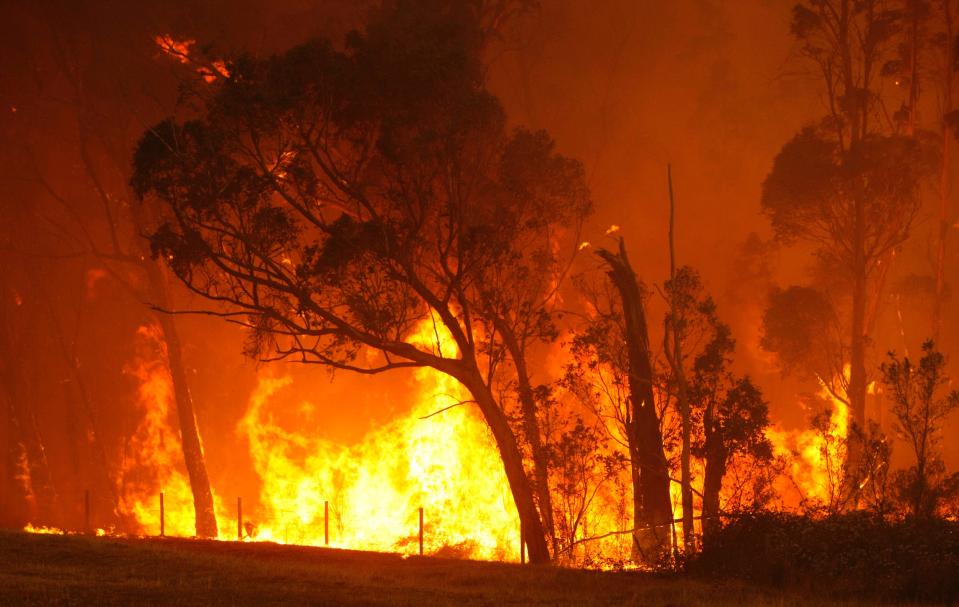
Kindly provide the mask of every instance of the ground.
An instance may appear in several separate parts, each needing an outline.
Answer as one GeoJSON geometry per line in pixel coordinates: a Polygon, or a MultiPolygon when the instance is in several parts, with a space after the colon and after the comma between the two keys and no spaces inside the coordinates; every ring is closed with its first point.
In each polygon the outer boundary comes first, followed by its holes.
{"type": "Polygon", "coordinates": [[[600,572],[433,558],[257,543],[253,544],[177,539],[127,539],[48,535],[0,531],[0,605],[417,605],[621,605],[680,606],[709,605],[855,605],[749,587],[741,583],[686,579],[676,576],[658,576],[634,572],[600,572]]]}

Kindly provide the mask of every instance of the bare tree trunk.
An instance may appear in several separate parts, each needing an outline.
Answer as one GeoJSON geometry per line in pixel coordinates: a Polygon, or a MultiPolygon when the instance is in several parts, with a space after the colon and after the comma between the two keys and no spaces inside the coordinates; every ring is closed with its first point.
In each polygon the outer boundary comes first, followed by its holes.
{"type": "MultiPolygon", "coordinates": [[[[936,273],[935,296],[933,307],[933,322],[932,333],[934,341],[938,341],[942,326],[942,306],[945,293],[945,262],[946,240],[949,232],[948,209],[951,192],[951,158],[952,136],[949,127],[943,119],[942,130],[942,150],[939,190],[938,221],[938,233],[936,251],[936,273]]],[[[952,0],[942,0],[942,6],[946,32],[946,42],[944,46],[942,94],[942,111],[943,117],[952,110],[953,72],[955,45],[955,36],[952,7],[952,0]]]]}
{"type": "Polygon", "coordinates": [[[548,455],[542,441],[539,422],[536,413],[536,404],[525,360],[525,355],[511,331],[501,331],[517,372],[519,398],[522,411],[524,431],[529,442],[534,466],[533,484],[537,494],[540,515],[554,553],[556,553],[556,537],[552,502],[549,484],[549,476],[548,455]]]}
{"type": "MultiPolygon", "coordinates": [[[[111,515],[115,518],[119,513],[119,498],[114,483],[111,479],[106,453],[99,439],[98,426],[94,408],[78,365],[75,344],[69,343],[58,314],[44,284],[40,281],[34,280],[34,289],[44,301],[48,325],[52,330],[63,364],[72,380],[70,399],[80,406],[83,429],[83,441],[93,454],[93,490],[96,497],[91,506],[95,514],[98,509],[96,505],[105,501],[109,504],[111,515]]],[[[95,516],[98,521],[103,519],[95,516]]]]}
{"type": "Polygon", "coordinates": [[[851,405],[851,423],[848,430],[846,471],[852,481],[849,488],[853,489],[857,484],[855,477],[858,470],[862,454],[861,433],[865,430],[866,378],[865,357],[866,341],[867,273],[864,260],[864,211],[862,202],[856,201],[856,215],[854,241],[854,275],[853,279],[850,372],[848,401],[851,405]]]}
{"type": "Polygon", "coordinates": [[[609,276],[620,294],[626,328],[626,341],[629,363],[628,376],[631,406],[626,420],[627,438],[633,483],[634,521],[634,550],[649,561],[654,561],[670,549],[670,530],[673,517],[669,492],[670,481],[653,391],[653,377],[647,325],[641,292],[635,275],[629,263],[624,243],[621,239],[618,254],[601,249],[596,252],[609,266],[609,276]]]}
{"type": "MultiPolygon", "coordinates": [[[[690,464],[691,438],[691,416],[687,385],[683,365],[683,337],[680,333],[676,307],[673,299],[675,295],[670,295],[670,319],[672,343],[671,355],[667,351],[667,357],[671,365],[677,385],[677,396],[681,420],[681,495],[684,548],[687,552],[695,550],[695,542],[693,516],[693,499],[690,464]]],[[[671,167],[667,166],[667,171],[670,208],[668,233],[670,262],[670,280],[676,280],[675,250],[674,246],[675,206],[671,174],[671,167]]]]}
{"type": "Polygon", "coordinates": [[[474,397],[492,433],[502,460],[507,478],[523,531],[530,563],[537,564],[545,564],[550,562],[550,555],[543,524],[536,507],[531,483],[524,468],[522,455],[506,416],[498,404],[478,371],[474,368],[469,372],[458,374],[458,378],[474,397]]]}
{"type": "MultiPolygon", "coordinates": [[[[171,314],[160,311],[156,315],[164,335],[180,431],[184,460],[190,482],[194,503],[196,533],[198,537],[213,538],[219,536],[212,494],[203,451],[183,359],[180,342],[174,318],[171,314]]],[[[148,260],[144,264],[148,277],[153,304],[169,310],[169,298],[162,270],[155,261],[148,260]]]]}
{"type": "Polygon", "coordinates": [[[702,504],[702,519],[703,545],[707,544],[721,526],[720,516],[720,495],[722,487],[722,483],[726,470],[726,461],[725,454],[713,445],[711,440],[707,438],[702,504]]]}

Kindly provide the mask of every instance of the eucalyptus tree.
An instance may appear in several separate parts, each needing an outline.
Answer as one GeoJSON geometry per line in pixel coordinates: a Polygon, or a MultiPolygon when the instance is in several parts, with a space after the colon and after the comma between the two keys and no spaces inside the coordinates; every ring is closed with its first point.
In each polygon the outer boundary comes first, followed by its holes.
{"type": "Polygon", "coordinates": [[[248,353],[263,360],[288,359],[367,374],[412,367],[429,367],[455,378],[469,391],[498,448],[533,562],[549,561],[547,534],[515,429],[501,395],[505,364],[526,363],[504,337],[519,329],[526,340],[551,337],[550,295],[564,268],[565,240],[591,208],[581,163],[557,154],[547,133],[508,128],[502,105],[484,88],[481,52],[484,43],[483,20],[475,2],[396,2],[375,13],[365,31],[350,33],[342,48],[318,38],[270,58],[240,56],[228,65],[229,76],[198,99],[192,114],[163,121],[145,133],[135,154],[132,184],[139,197],[159,200],[168,218],[151,235],[152,249],[188,288],[210,303],[203,309],[249,329],[248,353]],[[413,336],[425,321],[436,330],[434,343],[425,346],[413,336]]]}

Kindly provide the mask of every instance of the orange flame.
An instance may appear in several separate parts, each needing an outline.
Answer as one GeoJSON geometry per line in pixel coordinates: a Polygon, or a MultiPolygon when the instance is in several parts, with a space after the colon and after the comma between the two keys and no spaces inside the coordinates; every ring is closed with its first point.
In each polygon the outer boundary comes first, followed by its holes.
{"type": "MultiPolygon", "coordinates": [[[[280,390],[291,389],[291,378],[263,376],[237,429],[248,439],[254,466],[261,479],[260,511],[253,539],[314,545],[324,544],[324,505],[330,504],[330,545],[359,549],[418,552],[418,508],[424,508],[424,546],[426,552],[488,559],[517,560],[519,523],[496,448],[482,419],[466,402],[469,398],[456,380],[430,369],[419,369],[414,376],[420,387],[420,398],[408,414],[376,430],[352,446],[337,445],[297,428],[285,428],[276,422],[269,401],[280,390]]],[[[449,336],[435,336],[433,326],[427,322],[418,332],[416,340],[442,350],[447,356],[456,351],[449,336]]],[[[314,408],[305,401],[302,410],[309,418],[314,408]]]]}
{"type": "Polygon", "coordinates": [[[140,533],[154,535],[160,532],[159,493],[164,492],[164,525],[166,535],[191,536],[195,535],[195,517],[191,487],[186,474],[174,405],[172,382],[169,370],[166,347],[160,328],[153,324],[137,329],[137,354],[124,371],[135,378],[138,383],[136,405],[143,417],[127,445],[117,479],[121,513],[134,520],[140,533]]]}

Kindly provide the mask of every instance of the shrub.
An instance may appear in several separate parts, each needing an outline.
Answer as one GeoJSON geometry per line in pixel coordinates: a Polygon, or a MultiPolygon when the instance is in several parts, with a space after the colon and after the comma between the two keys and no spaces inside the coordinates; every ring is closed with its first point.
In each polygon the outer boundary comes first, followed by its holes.
{"type": "Polygon", "coordinates": [[[690,561],[687,568],[694,574],[739,578],[762,584],[839,597],[870,597],[896,600],[959,601],[959,523],[930,518],[889,521],[868,513],[856,512],[817,519],[806,516],[772,513],[750,514],[731,521],[713,536],[703,552],[690,561]]]}

